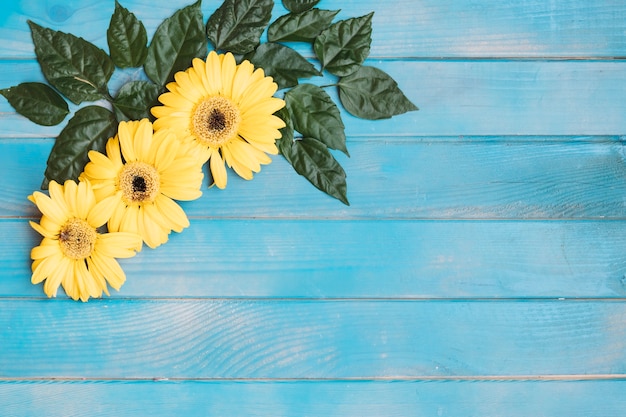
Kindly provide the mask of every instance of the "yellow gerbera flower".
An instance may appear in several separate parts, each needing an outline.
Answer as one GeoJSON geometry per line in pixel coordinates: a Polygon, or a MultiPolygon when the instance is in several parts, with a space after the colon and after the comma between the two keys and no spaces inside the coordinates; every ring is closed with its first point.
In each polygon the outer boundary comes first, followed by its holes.
{"type": "Polygon", "coordinates": [[[62,285],[65,291],[72,299],[86,301],[91,297],[101,297],[103,290],[108,296],[107,283],[117,291],[125,281],[125,275],[115,258],[126,258],[134,256],[142,245],[140,236],[132,233],[99,233],[97,229],[108,221],[116,205],[112,197],[96,203],[96,197],[90,184],[82,180],[79,184],[69,179],[63,186],[52,180],[49,185],[50,197],[40,192],[34,192],[29,198],[43,213],[39,224],[31,221],[30,225],[44,237],[39,245],[33,248],[31,252],[33,274],[31,280],[34,285],[46,280],[43,291],[50,297],[56,296],[59,285],[62,285]]]}
{"type": "Polygon", "coordinates": [[[224,162],[243,178],[252,180],[253,172],[259,172],[262,164],[268,164],[272,161],[267,154],[277,154],[278,150],[274,142],[281,137],[279,129],[285,126],[284,122],[273,113],[285,106],[284,100],[272,96],[278,89],[271,77],[265,77],[263,69],[254,67],[247,59],[238,65],[231,53],[217,55],[213,50],[208,56],[206,62],[197,58],[193,60],[193,66],[175,74],[175,81],[166,85],[169,91],[158,97],[163,106],[152,107],[151,112],[157,118],[154,124],[155,132],[170,127],[181,141],[194,144],[202,161],[210,161],[210,169],[215,183],[220,189],[227,185],[227,175],[224,162]]]}
{"type": "Polygon", "coordinates": [[[180,232],[190,224],[183,210],[174,200],[194,200],[201,196],[201,187],[203,176],[201,164],[190,154],[188,147],[183,144],[168,130],[162,130],[154,134],[150,120],[144,119],[140,121],[120,122],[118,129],[118,134],[106,143],[106,156],[96,151],[90,151],[88,155],[90,160],[81,176],[92,183],[98,201],[113,195],[117,206],[107,224],[109,231],[121,231],[137,233],[149,247],[154,248],[166,242],[171,231],[180,232]]]}

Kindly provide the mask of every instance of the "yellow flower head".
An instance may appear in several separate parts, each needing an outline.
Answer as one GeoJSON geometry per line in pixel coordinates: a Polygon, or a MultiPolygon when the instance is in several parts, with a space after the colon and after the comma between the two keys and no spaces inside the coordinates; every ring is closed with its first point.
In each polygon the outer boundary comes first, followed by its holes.
{"type": "Polygon", "coordinates": [[[105,199],[97,203],[94,192],[90,184],[84,180],[78,183],[68,179],[63,186],[52,180],[49,185],[49,196],[35,191],[29,198],[42,212],[40,223],[30,222],[31,226],[44,237],[39,245],[33,248],[31,252],[33,274],[31,280],[34,285],[46,280],[43,291],[50,297],[56,296],[59,285],[62,285],[65,291],[72,299],[86,301],[91,297],[101,297],[103,290],[108,296],[107,283],[117,291],[125,281],[125,275],[115,258],[126,258],[134,256],[142,245],[140,236],[132,233],[99,233],[98,228],[106,223],[114,210],[115,202],[113,198],[105,199]]]}
{"type": "Polygon", "coordinates": [[[259,172],[262,164],[268,164],[272,161],[267,154],[277,154],[278,150],[274,142],[281,137],[279,129],[285,126],[284,122],[273,113],[285,106],[284,100],[272,96],[278,89],[271,77],[265,77],[263,69],[257,69],[247,60],[237,65],[232,53],[218,54],[212,51],[208,56],[206,62],[197,58],[193,60],[193,66],[175,74],[175,81],[166,85],[169,91],[158,97],[163,106],[152,107],[151,112],[157,118],[154,124],[155,131],[168,128],[172,129],[181,141],[194,144],[202,162],[210,161],[210,169],[215,183],[220,189],[227,185],[227,175],[224,162],[243,178],[252,180],[253,172],[259,172]]]}
{"type": "Polygon", "coordinates": [[[106,156],[96,151],[89,151],[89,161],[80,177],[89,180],[92,184],[98,201],[113,196],[116,204],[113,214],[107,224],[109,232],[119,231],[138,233],[149,247],[154,248],[166,242],[171,231],[180,232],[190,224],[183,210],[174,200],[194,200],[201,196],[201,188],[203,176],[201,164],[190,153],[188,147],[183,144],[168,130],[164,129],[154,134],[152,125],[146,118],[140,121],[120,122],[118,129],[118,134],[106,143],[106,156]]]}

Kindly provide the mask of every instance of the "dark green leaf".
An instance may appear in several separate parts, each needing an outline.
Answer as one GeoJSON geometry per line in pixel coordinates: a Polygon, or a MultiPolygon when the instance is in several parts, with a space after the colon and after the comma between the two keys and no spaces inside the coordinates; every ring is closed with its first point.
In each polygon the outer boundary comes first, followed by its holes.
{"type": "Polygon", "coordinates": [[[323,67],[333,74],[339,76],[346,76],[357,70],[369,54],[370,50],[373,12],[364,16],[340,21],[332,25],[321,33],[316,39],[314,43],[314,50],[323,67]]]}
{"type": "Polygon", "coordinates": [[[253,50],[260,42],[260,37],[269,22],[273,5],[273,0],[225,0],[223,4],[215,11],[208,20],[206,28],[206,33],[217,50],[225,50],[237,54],[245,54],[253,50]]]}
{"type": "Polygon", "coordinates": [[[274,81],[278,84],[279,89],[290,87],[297,85],[299,78],[307,78],[322,75],[319,71],[315,69],[313,65],[291,48],[275,43],[266,42],[262,44],[252,53],[246,56],[255,66],[263,68],[266,74],[273,77],[274,81]]]}
{"type": "Polygon", "coordinates": [[[131,13],[125,8],[120,5],[116,0],[114,13],[111,18],[109,27],[107,31],[107,40],[111,57],[116,66],[121,68],[134,67],[138,67],[142,66],[146,58],[147,52],[147,34],[144,25],[131,13]]]}
{"type": "Polygon", "coordinates": [[[321,32],[329,27],[333,19],[340,11],[333,11],[316,9],[312,9],[303,13],[297,14],[288,14],[280,17],[271,24],[268,29],[268,40],[272,42],[287,41],[299,41],[310,42],[314,40],[321,32]]]}
{"type": "Polygon", "coordinates": [[[345,128],[340,115],[338,108],[327,93],[323,91],[320,87],[309,84],[302,84],[293,88],[285,94],[285,100],[286,106],[290,113],[292,118],[293,128],[304,136],[314,138],[322,142],[332,149],[336,149],[348,154],[346,146],[345,128]]]}
{"type": "Polygon", "coordinates": [[[107,97],[107,84],[114,70],[114,65],[110,57],[101,49],[83,39],[72,35],[42,27],[29,20],[36,55],[44,75],[49,82],[53,86],[74,103],[78,104],[84,101],[92,101],[107,97]]]}
{"type": "Polygon", "coordinates": [[[133,120],[137,120],[150,117],[149,109],[155,102],[159,94],[159,88],[153,83],[146,81],[134,81],[124,84],[113,101],[113,105],[119,120],[129,119],[133,120]],[[123,115],[125,117],[119,117],[123,115]]]}
{"type": "Polygon", "coordinates": [[[389,118],[393,116],[418,109],[402,92],[393,78],[383,71],[373,67],[363,66],[350,75],[339,80],[339,97],[346,110],[355,116],[372,120],[389,118]]]}
{"type": "Polygon", "coordinates": [[[286,9],[293,13],[300,13],[308,10],[315,6],[321,0],[281,0],[286,9]]]}
{"type": "Polygon", "coordinates": [[[297,172],[311,182],[315,187],[348,205],[347,192],[346,175],[343,169],[328,150],[324,144],[314,139],[306,137],[300,140],[292,141],[290,147],[288,142],[282,145],[281,151],[297,172]]]}
{"type": "Polygon", "coordinates": [[[68,179],[76,180],[89,160],[87,155],[89,150],[104,152],[106,142],[109,138],[114,136],[117,128],[117,123],[113,113],[103,107],[95,106],[89,106],[79,109],[58,136],[49,156],[45,173],[45,179],[41,187],[46,189],[49,181],[54,180],[61,183],[68,179]]]}
{"type": "Polygon", "coordinates": [[[146,73],[150,79],[160,87],[172,80],[175,73],[186,69],[191,66],[192,59],[196,57],[206,58],[207,52],[207,42],[199,0],[198,2],[179,10],[161,23],[157,29],[149,47],[144,67],[146,73]]]}
{"type": "Polygon", "coordinates": [[[281,138],[276,143],[277,147],[280,152],[291,165],[293,165],[290,155],[292,144],[294,140],[294,130],[289,112],[286,108],[283,108],[274,114],[285,122],[285,126],[279,130],[281,134],[281,138]]]}
{"type": "Polygon", "coordinates": [[[0,90],[0,94],[4,96],[18,113],[26,117],[33,122],[40,125],[49,126],[55,125],[63,121],[69,112],[67,102],[55,91],[46,84],[33,82],[28,82],[6,89],[0,90]]]}

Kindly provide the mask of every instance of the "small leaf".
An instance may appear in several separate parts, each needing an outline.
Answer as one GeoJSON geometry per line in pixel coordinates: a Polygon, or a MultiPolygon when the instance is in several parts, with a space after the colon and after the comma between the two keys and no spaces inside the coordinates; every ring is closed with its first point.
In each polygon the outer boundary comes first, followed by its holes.
{"type": "Polygon", "coordinates": [[[274,114],[285,122],[285,126],[279,130],[281,134],[281,138],[275,142],[280,152],[291,165],[294,165],[290,157],[290,152],[292,144],[294,140],[294,130],[289,112],[286,108],[282,108],[274,114]]]}
{"type": "Polygon", "coordinates": [[[328,28],[334,18],[339,12],[339,10],[335,11],[312,9],[303,13],[295,14],[288,14],[280,17],[273,22],[268,28],[268,40],[272,42],[287,41],[296,41],[311,42],[324,30],[328,28]]]}
{"type": "Polygon", "coordinates": [[[315,187],[348,205],[346,175],[343,169],[328,150],[324,144],[314,139],[306,137],[300,140],[292,141],[290,147],[288,142],[282,146],[281,151],[297,172],[311,182],[315,187]]]}
{"type": "Polygon", "coordinates": [[[18,113],[26,117],[33,122],[45,126],[52,126],[62,122],[69,112],[68,105],[66,101],[54,90],[46,84],[34,82],[22,83],[17,86],[0,90],[0,94],[4,96],[18,113]]]}
{"type": "Polygon", "coordinates": [[[274,80],[278,85],[280,89],[294,86],[298,84],[298,78],[307,78],[322,75],[319,71],[315,69],[313,65],[294,50],[288,47],[275,43],[266,42],[262,44],[252,53],[245,57],[257,67],[261,67],[265,71],[266,75],[272,76],[274,80]]]}
{"type": "Polygon", "coordinates": [[[362,66],[357,71],[346,77],[339,79],[339,97],[346,110],[355,116],[372,120],[389,118],[393,116],[418,109],[402,92],[393,78],[383,71],[373,67],[362,66]]]}
{"type": "Polygon", "coordinates": [[[206,33],[217,50],[226,50],[236,54],[245,54],[253,50],[260,42],[260,37],[269,22],[273,5],[273,0],[225,0],[223,4],[209,17],[206,27],[206,33]]]}
{"type": "Polygon", "coordinates": [[[314,43],[314,50],[323,67],[333,74],[339,76],[346,76],[357,70],[369,54],[371,42],[372,22],[373,12],[364,16],[340,21],[332,25],[321,33],[316,39],[314,43]]]}
{"type": "Polygon", "coordinates": [[[120,89],[113,102],[114,109],[119,120],[129,119],[134,120],[139,120],[145,118],[150,118],[149,108],[153,105],[159,94],[159,88],[153,83],[146,81],[132,81],[123,85],[120,89]],[[122,115],[125,117],[120,117],[122,115]]]}
{"type": "Polygon", "coordinates": [[[97,150],[103,152],[107,139],[116,135],[117,123],[113,113],[103,107],[95,106],[88,106],[78,110],[58,136],[49,156],[45,173],[45,178],[41,188],[47,188],[49,181],[54,180],[61,183],[68,179],[76,180],[89,160],[87,154],[89,150],[97,150]]]}
{"type": "Polygon", "coordinates": [[[300,13],[309,10],[315,6],[321,0],[281,0],[286,9],[293,13],[300,13]]]}
{"type": "Polygon", "coordinates": [[[107,93],[107,84],[114,70],[114,65],[110,57],[101,49],[83,39],[72,35],[42,27],[33,22],[29,21],[37,58],[43,73],[50,84],[75,104],[79,104],[85,101],[93,101],[105,97],[107,93]]]}
{"type": "Polygon", "coordinates": [[[293,126],[296,130],[304,136],[314,138],[325,144],[330,148],[340,150],[348,155],[346,145],[345,128],[340,115],[338,108],[327,93],[323,91],[320,87],[309,84],[301,84],[288,91],[285,95],[285,100],[286,106],[291,114],[293,126]]]}
{"type": "Polygon", "coordinates": [[[135,15],[119,4],[116,0],[114,13],[111,18],[109,27],[107,31],[107,40],[111,57],[114,63],[120,68],[137,67],[142,66],[145,61],[147,54],[147,33],[143,24],[137,19],[135,15]]]}
{"type": "Polygon", "coordinates": [[[156,84],[161,87],[171,80],[176,72],[184,70],[191,66],[192,59],[196,57],[206,58],[207,52],[207,42],[200,5],[200,0],[195,3],[179,10],[160,24],[156,31],[149,47],[144,67],[147,76],[156,84]]]}

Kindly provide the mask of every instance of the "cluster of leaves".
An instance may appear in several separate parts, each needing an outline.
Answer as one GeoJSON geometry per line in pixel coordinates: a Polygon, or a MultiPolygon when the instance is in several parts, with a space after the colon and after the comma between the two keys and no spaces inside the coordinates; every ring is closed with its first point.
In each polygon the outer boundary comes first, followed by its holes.
{"type": "Polygon", "coordinates": [[[322,76],[325,71],[337,78],[336,88],[343,107],[351,114],[364,119],[381,119],[417,109],[404,95],[390,76],[377,68],[362,65],[370,51],[373,13],[332,23],[339,10],[324,10],[313,7],[321,0],[281,0],[289,12],[270,23],[274,0],[226,0],[209,18],[205,26],[200,6],[201,0],[177,11],[159,25],[150,43],[143,23],[116,1],[107,34],[109,53],[79,37],[40,26],[29,21],[37,58],[48,84],[31,82],[0,90],[17,112],[38,124],[49,126],[61,123],[70,113],[66,99],[75,104],[105,100],[111,109],[92,104],[80,107],[59,134],[49,156],[42,189],[52,180],[76,179],[88,161],[87,152],[93,149],[103,151],[107,139],[116,133],[118,121],[151,117],[150,110],[176,72],[187,69],[195,57],[206,58],[209,40],[218,52],[230,51],[240,60],[247,59],[273,77],[284,94],[286,105],[278,114],[287,124],[278,143],[281,153],[297,172],[319,189],[347,204],[346,173],[329,150],[338,150],[348,155],[344,125],[338,107],[322,87],[313,84],[299,83],[299,79],[322,76]],[[148,79],[127,82],[113,96],[107,86],[115,68],[142,68],[148,79]],[[319,69],[288,45],[297,42],[310,43],[320,64],[319,69]],[[267,30],[267,42],[261,43],[261,35],[267,30]]]}

